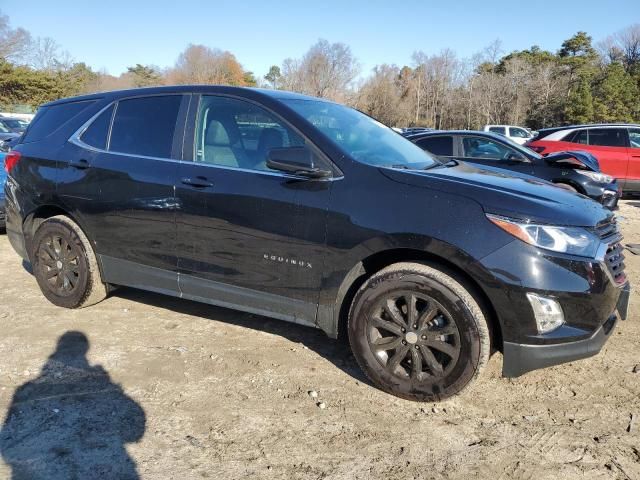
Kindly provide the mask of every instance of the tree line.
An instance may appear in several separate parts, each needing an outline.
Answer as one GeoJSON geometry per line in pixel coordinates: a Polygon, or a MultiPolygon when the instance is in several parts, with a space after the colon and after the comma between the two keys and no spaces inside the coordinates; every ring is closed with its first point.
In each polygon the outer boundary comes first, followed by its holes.
{"type": "Polygon", "coordinates": [[[8,17],[0,13],[0,110],[37,107],[41,103],[68,96],[115,89],[171,84],[217,84],[285,89],[339,101],[364,111],[384,123],[393,126],[421,126],[446,129],[453,128],[476,129],[485,124],[519,124],[536,129],[563,124],[601,122],[640,122],[640,24],[632,25],[594,44],[587,32],[579,32],[563,42],[555,53],[535,46],[525,50],[505,53],[498,40],[470,58],[460,58],[450,48],[431,55],[418,50],[413,54],[411,65],[380,64],[368,76],[362,77],[359,63],[348,45],[319,40],[300,58],[286,58],[281,64],[272,66],[264,77],[258,78],[244,67],[232,53],[201,45],[188,45],[172,66],[165,68],[142,64],[132,65],[120,76],[92,70],[85,62],[76,62],[51,38],[35,38],[22,28],[12,28],[8,17]]]}

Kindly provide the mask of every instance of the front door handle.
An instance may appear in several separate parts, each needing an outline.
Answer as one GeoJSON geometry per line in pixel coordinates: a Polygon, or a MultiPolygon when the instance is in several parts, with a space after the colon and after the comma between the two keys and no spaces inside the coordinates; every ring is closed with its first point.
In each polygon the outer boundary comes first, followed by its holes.
{"type": "Polygon", "coordinates": [[[91,167],[90,163],[85,159],[79,159],[81,160],[73,161],[69,162],[69,165],[74,168],[79,169],[86,169],[91,167]]]}
{"type": "Polygon", "coordinates": [[[213,183],[211,182],[205,177],[198,176],[194,178],[187,177],[181,179],[181,182],[186,185],[192,186],[198,188],[206,188],[213,187],[213,183]]]}

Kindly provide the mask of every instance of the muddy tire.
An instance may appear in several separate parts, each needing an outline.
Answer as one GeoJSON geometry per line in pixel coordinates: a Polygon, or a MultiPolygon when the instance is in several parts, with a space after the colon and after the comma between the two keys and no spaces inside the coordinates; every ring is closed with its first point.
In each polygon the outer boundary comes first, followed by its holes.
{"type": "Polygon", "coordinates": [[[34,275],[43,294],[52,303],[58,306],[68,308],[81,308],[95,304],[107,297],[107,286],[102,282],[98,265],[94,252],[88,239],[76,223],[64,216],[54,216],[41,223],[36,232],[33,239],[31,256],[34,275]]]}
{"type": "Polygon", "coordinates": [[[382,390],[402,398],[418,401],[438,401],[458,394],[480,375],[490,356],[490,334],[487,321],[477,301],[452,275],[430,266],[414,263],[398,263],[383,269],[367,280],[356,293],[349,313],[348,328],[349,341],[356,360],[369,379],[382,390]]]}

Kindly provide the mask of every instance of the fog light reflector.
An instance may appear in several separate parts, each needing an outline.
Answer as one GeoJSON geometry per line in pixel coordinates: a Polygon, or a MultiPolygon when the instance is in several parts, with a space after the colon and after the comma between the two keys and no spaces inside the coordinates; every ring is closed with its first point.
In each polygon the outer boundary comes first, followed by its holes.
{"type": "Polygon", "coordinates": [[[527,293],[526,295],[532,307],[537,326],[538,332],[542,334],[550,332],[560,327],[564,322],[564,315],[560,304],[553,298],[543,296],[533,293],[527,293]]]}

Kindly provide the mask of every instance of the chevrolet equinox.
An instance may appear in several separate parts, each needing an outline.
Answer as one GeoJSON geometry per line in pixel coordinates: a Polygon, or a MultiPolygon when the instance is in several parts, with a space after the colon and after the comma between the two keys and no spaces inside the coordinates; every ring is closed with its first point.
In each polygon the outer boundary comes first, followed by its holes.
{"type": "Polygon", "coordinates": [[[336,103],[282,91],[210,86],[179,86],[118,91],[60,100],[43,105],[15,148],[5,158],[7,230],[12,247],[31,264],[42,294],[54,304],[66,308],[87,307],[105,298],[113,286],[123,285],[227,307],[320,328],[331,337],[347,337],[356,359],[370,380],[381,389],[409,400],[436,401],[457,394],[480,375],[493,350],[503,352],[503,376],[514,377],[532,370],[595,355],[610,336],[618,317],[625,319],[630,289],[624,270],[621,237],[613,214],[594,201],[537,179],[487,166],[479,167],[455,159],[439,160],[366,115],[336,103]]]}

